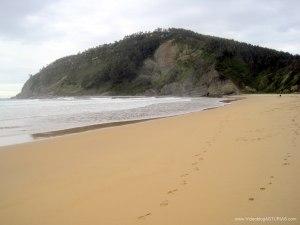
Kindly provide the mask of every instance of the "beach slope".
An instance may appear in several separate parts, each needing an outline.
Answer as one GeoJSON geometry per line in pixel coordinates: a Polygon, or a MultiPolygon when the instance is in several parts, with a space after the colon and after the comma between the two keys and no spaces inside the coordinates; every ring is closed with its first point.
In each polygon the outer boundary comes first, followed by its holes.
{"type": "Polygon", "coordinates": [[[249,222],[246,217],[286,217],[285,224],[299,224],[300,192],[300,95],[252,95],[224,107],[185,115],[90,131],[57,137],[30,143],[0,148],[0,225],[85,225],[89,224],[120,225],[146,224],[150,225],[207,225],[262,224],[262,222],[249,222]]]}

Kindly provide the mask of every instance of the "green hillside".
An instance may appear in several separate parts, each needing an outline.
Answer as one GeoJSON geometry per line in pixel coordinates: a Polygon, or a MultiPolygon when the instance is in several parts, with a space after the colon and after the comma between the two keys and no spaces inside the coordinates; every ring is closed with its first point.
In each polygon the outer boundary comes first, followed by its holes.
{"type": "Polygon", "coordinates": [[[128,36],[117,42],[96,47],[76,55],[68,56],[57,60],[41,70],[26,82],[18,98],[76,95],[169,95],[216,96],[244,92],[258,93],[265,92],[288,93],[300,90],[300,56],[295,56],[287,53],[226,39],[199,34],[188,30],[171,28],[166,30],[158,29],[153,32],[139,33],[128,36]]]}

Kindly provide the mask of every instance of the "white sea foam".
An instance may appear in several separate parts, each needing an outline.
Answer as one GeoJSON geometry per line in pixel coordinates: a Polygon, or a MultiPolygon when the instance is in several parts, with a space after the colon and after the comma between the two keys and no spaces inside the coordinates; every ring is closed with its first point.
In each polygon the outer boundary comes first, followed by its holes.
{"type": "Polygon", "coordinates": [[[5,100],[0,100],[0,146],[17,143],[24,142],[31,140],[30,135],[32,134],[85,126],[110,122],[143,119],[175,115],[202,110],[208,108],[224,105],[218,98],[190,98],[168,97],[123,97],[84,97],[80,98],[68,97],[63,97],[52,99],[5,100]]]}

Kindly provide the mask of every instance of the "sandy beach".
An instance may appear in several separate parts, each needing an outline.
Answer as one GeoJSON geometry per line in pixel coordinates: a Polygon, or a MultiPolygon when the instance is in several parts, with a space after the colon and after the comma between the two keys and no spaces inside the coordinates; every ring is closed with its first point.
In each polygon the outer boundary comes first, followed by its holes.
{"type": "Polygon", "coordinates": [[[109,225],[132,225],[136,224],[159,225],[201,225],[264,224],[254,218],[275,217],[268,224],[300,224],[300,95],[246,95],[244,99],[234,102],[224,107],[178,116],[153,120],[121,126],[111,127],[56,137],[29,143],[0,148],[0,225],[90,225],[94,224],[109,225]]]}

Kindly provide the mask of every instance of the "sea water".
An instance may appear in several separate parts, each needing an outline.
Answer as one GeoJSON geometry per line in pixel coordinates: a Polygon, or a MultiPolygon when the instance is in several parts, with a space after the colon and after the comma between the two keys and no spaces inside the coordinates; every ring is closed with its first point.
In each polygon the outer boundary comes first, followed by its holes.
{"type": "Polygon", "coordinates": [[[177,115],[201,110],[209,108],[221,106],[225,104],[221,102],[222,98],[213,98],[159,97],[87,97],[81,98],[67,97],[63,98],[15,100],[17,99],[0,99],[0,146],[33,141],[32,134],[54,131],[97,124],[112,122],[135,120],[153,118],[177,115]]]}

